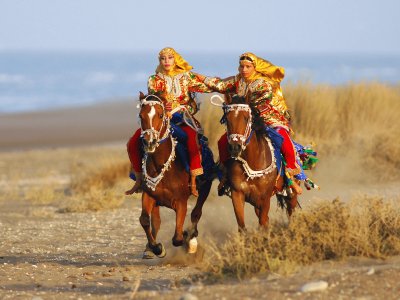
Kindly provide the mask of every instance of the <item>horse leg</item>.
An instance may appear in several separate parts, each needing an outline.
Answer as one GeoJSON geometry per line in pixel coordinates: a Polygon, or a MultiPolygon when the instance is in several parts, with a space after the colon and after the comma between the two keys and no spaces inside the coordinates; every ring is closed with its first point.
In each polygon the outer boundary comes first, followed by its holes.
{"type": "Polygon", "coordinates": [[[148,242],[146,249],[144,253],[143,258],[152,258],[148,255],[148,251],[152,252],[156,255],[161,257],[165,256],[165,250],[162,244],[157,244],[154,236],[151,231],[150,225],[151,221],[150,220],[150,216],[155,206],[155,200],[146,193],[144,192],[142,195],[142,211],[141,215],[139,219],[140,223],[144,230],[146,234],[148,242]]]}
{"type": "Polygon", "coordinates": [[[294,193],[293,193],[289,199],[287,201],[286,207],[288,216],[291,217],[295,209],[298,204],[298,194],[294,193]]]}
{"type": "Polygon", "coordinates": [[[161,223],[160,212],[160,207],[156,205],[153,208],[151,215],[151,221],[152,235],[155,240],[156,240],[157,235],[160,228],[161,223]]]}
{"type": "Polygon", "coordinates": [[[264,229],[267,228],[269,220],[268,213],[269,215],[270,205],[270,197],[266,198],[263,202],[263,204],[260,211],[259,220],[259,226],[264,229]]]}
{"type": "Polygon", "coordinates": [[[234,208],[234,210],[239,229],[239,233],[246,230],[245,226],[244,217],[244,211],[245,197],[243,193],[238,191],[232,190],[232,201],[234,208]]]}
{"type": "Polygon", "coordinates": [[[256,206],[254,206],[254,209],[257,217],[260,218],[260,208],[256,206]]]}
{"type": "Polygon", "coordinates": [[[189,240],[193,238],[198,236],[198,232],[197,225],[202,215],[202,208],[209,194],[211,188],[212,182],[213,181],[206,180],[201,186],[199,192],[199,196],[197,200],[196,204],[191,213],[191,222],[192,224],[190,229],[184,233],[187,240],[189,240]]]}
{"type": "Polygon", "coordinates": [[[187,209],[187,199],[184,201],[179,201],[177,205],[175,210],[176,214],[176,227],[174,236],[172,240],[172,242],[175,247],[182,246],[184,242],[183,237],[183,227],[186,215],[187,209]]]}

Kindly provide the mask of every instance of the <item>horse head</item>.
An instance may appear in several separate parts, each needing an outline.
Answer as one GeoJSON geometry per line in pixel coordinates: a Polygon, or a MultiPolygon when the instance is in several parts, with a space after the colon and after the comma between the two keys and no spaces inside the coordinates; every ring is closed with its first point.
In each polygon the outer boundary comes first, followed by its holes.
{"type": "Polygon", "coordinates": [[[243,150],[244,151],[249,140],[251,136],[252,128],[252,110],[250,106],[248,101],[248,97],[241,97],[237,95],[229,96],[226,96],[225,105],[223,106],[227,129],[227,134],[229,145],[229,149],[231,156],[235,158],[240,156],[243,150]]]}
{"type": "Polygon", "coordinates": [[[164,100],[157,95],[153,95],[151,94],[146,96],[141,92],[139,96],[140,103],[140,107],[139,116],[141,127],[141,135],[145,153],[153,153],[163,139],[168,136],[169,132],[169,118],[165,115],[164,100]]]}

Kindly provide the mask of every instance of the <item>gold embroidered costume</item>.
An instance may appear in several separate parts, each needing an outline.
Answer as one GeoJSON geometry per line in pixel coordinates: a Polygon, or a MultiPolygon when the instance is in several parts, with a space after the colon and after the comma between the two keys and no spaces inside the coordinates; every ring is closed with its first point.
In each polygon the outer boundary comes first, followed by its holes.
{"type": "Polygon", "coordinates": [[[256,103],[259,110],[266,124],[272,127],[280,126],[288,130],[289,126],[287,107],[280,87],[280,83],[284,76],[284,69],[276,66],[272,64],[268,61],[258,57],[253,54],[248,52],[241,55],[241,60],[247,60],[253,63],[255,70],[254,74],[250,78],[246,79],[239,74],[235,76],[227,78],[223,80],[219,78],[207,77],[204,82],[209,87],[215,91],[222,93],[234,93],[240,96],[249,96],[251,102],[256,103]]]}
{"type": "Polygon", "coordinates": [[[208,93],[213,91],[201,80],[200,76],[190,71],[192,68],[173,48],[166,48],[161,51],[159,55],[170,53],[174,55],[175,61],[175,65],[174,69],[167,73],[160,64],[156,69],[156,73],[148,78],[148,92],[152,94],[161,93],[166,97],[167,101],[172,103],[172,110],[178,106],[182,105],[187,107],[191,113],[195,112],[194,106],[192,102],[193,100],[190,95],[190,93],[195,92],[208,93]]]}

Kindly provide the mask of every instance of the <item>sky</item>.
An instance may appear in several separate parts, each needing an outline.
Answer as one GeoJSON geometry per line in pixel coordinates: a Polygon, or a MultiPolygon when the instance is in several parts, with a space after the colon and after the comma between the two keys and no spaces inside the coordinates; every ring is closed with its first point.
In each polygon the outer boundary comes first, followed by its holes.
{"type": "Polygon", "coordinates": [[[245,1],[227,0],[41,0],[0,0],[0,51],[25,50],[54,50],[73,51],[77,50],[122,51],[147,51],[170,46],[180,51],[221,52],[267,51],[284,53],[377,53],[400,54],[400,0],[250,0],[245,1]]]}

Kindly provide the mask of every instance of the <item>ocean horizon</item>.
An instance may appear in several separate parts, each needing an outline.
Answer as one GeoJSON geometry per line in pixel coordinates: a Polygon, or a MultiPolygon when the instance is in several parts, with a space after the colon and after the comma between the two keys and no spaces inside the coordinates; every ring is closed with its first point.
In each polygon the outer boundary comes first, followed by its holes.
{"type": "MultiPolygon", "coordinates": [[[[156,51],[140,52],[87,52],[48,51],[44,52],[32,51],[0,51],[0,113],[5,114],[37,111],[94,104],[118,98],[124,98],[137,96],[139,91],[146,92],[147,77],[153,74],[158,62],[156,51]]],[[[400,80],[400,54],[337,54],[333,53],[325,54],[311,54],[269,53],[257,52],[257,55],[285,68],[285,78],[282,84],[304,82],[315,84],[341,85],[351,82],[375,81],[391,84],[398,84],[400,80]]],[[[226,77],[237,74],[238,59],[239,54],[230,52],[220,53],[181,52],[182,56],[194,67],[193,71],[210,76],[226,77]]]]}

